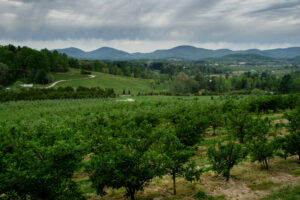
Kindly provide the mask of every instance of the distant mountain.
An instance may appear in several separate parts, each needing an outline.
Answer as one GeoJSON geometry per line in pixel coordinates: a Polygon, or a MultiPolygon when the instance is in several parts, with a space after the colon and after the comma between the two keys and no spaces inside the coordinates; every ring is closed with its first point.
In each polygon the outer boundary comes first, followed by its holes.
{"type": "Polygon", "coordinates": [[[144,58],[159,59],[177,58],[178,59],[197,60],[210,57],[219,57],[233,53],[231,52],[233,51],[226,49],[216,50],[212,50],[200,48],[198,48],[191,46],[179,46],[174,48],[165,50],[157,50],[151,53],[145,54],[144,53],[144,58]]]}
{"type": "MultiPolygon", "coordinates": [[[[169,49],[161,50],[157,50],[153,52],[149,53],[129,53],[112,48],[107,47],[103,47],[93,51],[89,52],[85,52],[79,49],[75,48],[57,49],[58,52],[65,53],[72,57],[83,59],[96,60],[123,60],[146,59],[169,59],[173,58],[177,59],[196,60],[200,60],[206,58],[219,58],[225,56],[234,54],[240,57],[247,54],[249,59],[250,57],[254,58],[256,54],[257,55],[265,57],[278,58],[282,58],[286,59],[289,58],[293,58],[300,55],[300,47],[294,47],[282,49],[262,50],[256,49],[252,49],[240,51],[234,51],[227,49],[212,50],[190,46],[179,46],[169,49]]],[[[261,57],[258,59],[263,59],[261,57]]]]}
{"type": "Polygon", "coordinates": [[[85,58],[85,57],[87,53],[82,50],[77,48],[72,47],[70,48],[60,49],[56,49],[58,52],[67,54],[68,56],[76,58],[85,58]]]}
{"type": "Polygon", "coordinates": [[[299,63],[300,65],[300,56],[297,56],[291,59],[288,59],[291,61],[295,63],[299,63]]]}
{"type": "Polygon", "coordinates": [[[107,47],[103,47],[98,49],[87,53],[87,54],[86,58],[91,59],[108,60],[119,60],[130,59],[130,54],[126,52],[122,51],[112,48],[107,47]]]}
{"type": "Polygon", "coordinates": [[[268,50],[262,51],[264,53],[260,55],[268,56],[276,58],[292,58],[300,55],[300,47],[290,47],[292,48],[278,49],[268,50]]]}

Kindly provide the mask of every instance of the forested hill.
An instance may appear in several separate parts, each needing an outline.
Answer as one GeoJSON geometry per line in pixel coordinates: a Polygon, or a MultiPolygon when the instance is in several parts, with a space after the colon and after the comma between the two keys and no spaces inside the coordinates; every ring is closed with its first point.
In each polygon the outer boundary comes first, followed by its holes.
{"type": "Polygon", "coordinates": [[[281,49],[263,50],[256,49],[242,50],[235,51],[227,49],[223,49],[213,50],[183,45],[185,46],[179,46],[169,49],[161,50],[157,50],[153,52],[149,53],[130,53],[107,47],[103,47],[90,52],[86,52],[76,48],[57,49],[58,52],[65,53],[70,56],[76,58],[82,59],[97,60],[126,60],[149,59],[174,59],[195,60],[199,60],[207,58],[219,58],[225,56],[234,54],[238,54],[243,55],[248,54],[267,57],[273,58],[288,59],[293,58],[300,55],[300,47],[294,47],[281,49]]]}
{"type": "Polygon", "coordinates": [[[244,62],[248,62],[265,61],[269,61],[273,60],[273,58],[256,54],[229,54],[231,55],[227,55],[220,58],[218,59],[225,61],[229,61],[244,62]]]}
{"type": "Polygon", "coordinates": [[[21,80],[24,82],[39,83],[43,84],[51,82],[50,72],[64,72],[68,71],[68,68],[75,64],[76,60],[72,58],[68,58],[67,54],[61,54],[56,51],[50,51],[46,49],[39,51],[26,47],[16,47],[12,45],[6,46],[0,46],[0,84],[5,86],[11,84],[17,80],[21,80]]]}

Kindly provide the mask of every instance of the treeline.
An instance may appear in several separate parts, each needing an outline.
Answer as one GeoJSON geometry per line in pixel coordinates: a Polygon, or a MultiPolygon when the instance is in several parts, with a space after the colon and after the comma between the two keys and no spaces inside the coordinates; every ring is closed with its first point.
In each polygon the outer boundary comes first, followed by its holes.
{"type": "Polygon", "coordinates": [[[147,78],[168,80],[168,79],[182,71],[189,75],[200,73],[207,74],[224,74],[232,71],[231,70],[221,66],[210,66],[203,64],[196,63],[187,61],[182,62],[178,61],[158,61],[154,62],[145,60],[127,61],[98,61],[76,60],[77,64],[75,66],[82,69],[112,74],[117,75],[134,77],[147,79],[147,78]]]}
{"type": "Polygon", "coordinates": [[[0,46],[0,86],[6,86],[18,80],[25,82],[45,84],[51,82],[52,78],[49,72],[64,72],[68,71],[69,67],[75,67],[74,64],[76,64],[75,59],[68,58],[66,54],[60,54],[56,51],[50,51],[46,49],[39,51],[26,47],[16,47],[12,45],[6,46],[0,46]]]}
{"type": "Polygon", "coordinates": [[[75,90],[71,87],[60,87],[56,89],[54,88],[45,89],[33,88],[25,89],[25,88],[18,90],[4,90],[0,91],[0,102],[12,101],[27,100],[34,100],[57,99],[73,99],[96,98],[114,98],[116,95],[113,89],[103,89],[98,87],[92,88],[88,88],[80,86],[75,90]]]}
{"type": "Polygon", "coordinates": [[[152,70],[148,68],[146,62],[138,61],[101,61],[95,60],[97,61],[79,60],[75,60],[76,64],[77,63],[75,68],[79,68],[85,70],[93,71],[112,74],[115,75],[126,76],[138,78],[142,78],[146,79],[149,78],[153,78],[155,75],[152,70]]]}
{"type": "Polygon", "coordinates": [[[171,92],[174,94],[211,94],[211,92],[215,92],[216,94],[227,93],[233,91],[247,91],[249,92],[255,89],[262,94],[266,93],[295,93],[300,92],[300,70],[285,75],[281,77],[273,75],[269,71],[265,71],[261,73],[246,72],[238,76],[237,75],[229,76],[210,76],[200,73],[195,76],[189,76],[182,72],[178,73],[174,78],[171,84],[171,92]]]}
{"type": "MultiPolygon", "coordinates": [[[[269,170],[269,160],[278,155],[285,158],[296,155],[300,157],[300,131],[299,120],[300,112],[299,107],[286,113],[285,116],[289,121],[286,127],[289,133],[281,135],[280,129],[267,118],[248,112],[243,101],[230,100],[223,103],[214,102],[208,105],[195,102],[188,102],[184,104],[176,102],[169,109],[165,109],[168,103],[158,102],[139,105],[140,110],[150,106],[158,107],[161,112],[156,112],[151,110],[135,112],[118,112],[110,108],[106,109],[106,113],[101,111],[95,112],[85,111],[75,118],[69,117],[67,123],[57,125],[50,115],[47,122],[44,118],[41,122],[31,124],[17,123],[7,124],[7,122],[0,123],[0,148],[1,152],[0,161],[1,165],[0,172],[0,194],[3,199],[85,199],[77,183],[73,181],[72,176],[75,171],[83,167],[88,175],[93,187],[99,195],[105,195],[108,188],[118,189],[124,188],[127,197],[134,200],[137,192],[144,190],[153,178],[171,175],[173,183],[173,194],[176,195],[176,183],[177,177],[183,177],[189,181],[197,181],[205,171],[213,170],[225,177],[229,181],[231,169],[247,158],[254,162],[260,162],[265,168],[269,170]],[[206,157],[210,163],[211,167],[198,166],[194,158],[200,155],[195,153],[199,146],[203,145],[204,138],[208,135],[209,126],[213,128],[213,135],[220,134],[215,131],[222,126],[226,131],[208,146],[206,157]]],[[[130,106],[123,103],[120,107],[130,106]]]]}

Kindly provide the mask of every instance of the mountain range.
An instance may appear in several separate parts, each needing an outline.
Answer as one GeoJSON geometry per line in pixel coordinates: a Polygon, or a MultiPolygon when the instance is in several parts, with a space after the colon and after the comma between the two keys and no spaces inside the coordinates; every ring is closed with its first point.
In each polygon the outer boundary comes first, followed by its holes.
{"type": "Polygon", "coordinates": [[[95,60],[125,60],[148,59],[174,59],[195,60],[199,60],[207,58],[219,58],[224,56],[233,55],[246,55],[244,54],[258,55],[271,58],[282,59],[288,59],[293,58],[300,55],[300,47],[280,48],[281,49],[261,50],[257,49],[239,50],[235,51],[228,49],[211,50],[209,49],[199,48],[192,46],[188,46],[179,46],[169,49],[161,50],[157,50],[153,52],[149,53],[130,53],[116,49],[108,47],[104,47],[88,52],[82,50],[74,47],[62,49],[55,49],[61,53],[66,53],[68,56],[80,59],[95,60]]]}

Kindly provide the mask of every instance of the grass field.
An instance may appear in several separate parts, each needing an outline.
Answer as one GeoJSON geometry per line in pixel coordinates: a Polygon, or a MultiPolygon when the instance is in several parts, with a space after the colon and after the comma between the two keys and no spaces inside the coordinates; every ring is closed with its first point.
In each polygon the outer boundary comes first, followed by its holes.
{"type": "Polygon", "coordinates": [[[80,71],[81,70],[70,68],[69,67],[69,71],[65,73],[53,73],[51,74],[53,78],[53,81],[63,80],[67,80],[78,79],[86,78],[89,76],[81,74],[80,71]]]}
{"type": "Polygon", "coordinates": [[[117,94],[122,94],[124,88],[127,94],[129,89],[132,94],[144,93],[155,92],[165,92],[169,90],[169,86],[168,83],[164,83],[158,84],[152,87],[154,80],[148,79],[144,79],[129,77],[114,75],[104,73],[96,72],[91,73],[96,77],[89,79],[85,79],[84,78],[88,76],[80,74],[80,70],[74,69],[70,69],[70,71],[66,73],[54,73],[52,74],[54,81],[61,80],[69,80],[67,81],[58,83],[55,87],[63,87],[70,86],[76,88],[80,86],[90,87],[113,88],[117,94]],[[81,80],[72,80],[72,79],[84,79],[81,80]]]}

